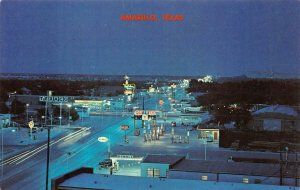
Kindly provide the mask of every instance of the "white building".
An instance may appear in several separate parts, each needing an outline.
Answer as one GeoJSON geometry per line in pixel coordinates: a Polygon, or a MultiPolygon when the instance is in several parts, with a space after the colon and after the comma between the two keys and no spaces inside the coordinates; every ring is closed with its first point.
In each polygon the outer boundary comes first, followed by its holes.
{"type": "Polygon", "coordinates": [[[252,120],[249,124],[249,127],[256,130],[277,131],[300,131],[299,120],[300,120],[299,113],[293,108],[288,106],[280,105],[271,105],[273,106],[266,107],[258,110],[253,113],[252,114],[252,120]]]}
{"type": "Polygon", "coordinates": [[[167,177],[169,169],[170,169],[176,164],[185,158],[184,156],[168,155],[147,155],[141,163],[141,176],[144,177],[167,177]]]}

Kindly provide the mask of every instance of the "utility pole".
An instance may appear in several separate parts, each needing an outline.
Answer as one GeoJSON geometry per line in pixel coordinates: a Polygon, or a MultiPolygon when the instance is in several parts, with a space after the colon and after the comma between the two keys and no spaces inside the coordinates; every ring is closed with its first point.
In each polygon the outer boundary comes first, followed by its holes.
{"type": "Polygon", "coordinates": [[[298,154],[296,151],[295,155],[296,153],[295,157],[296,155],[295,167],[295,171],[296,169],[295,174],[295,187],[299,186],[298,185],[298,154]]]}
{"type": "MultiPolygon", "coordinates": [[[[145,122],[146,121],[142,120],[142,125],[143,129],[145,126],[145,122]]],[[[143,113],[145,109],[144,104],[144,95],[143,98],[143,113]]]]}
{"type": "Polygon", "coordinates": [[[59,115],[60,122],[60,126],[61,128],[62,120],[62,103],[60,103],[60,117],[59,115]]]}
{"type": "Polygon", "coordinates": [[[282,167],[282,153],[280,150],[280,186],[282,186],[283,170],[282,167]]]}
{"type": "MultiPolygon", "coordinates": [[[[45,126],[47,129],[48,134],[47,141],[47,154],[46,169],[46,190],[48,190],[48,184],[49,168],[50,148],[50,129],[49,125],[47,128],[47,106],[48,102],[46,100],[45,107],[45,126]]],[[[49,96],[49,94],[47,91],[47,96],[49,96]]]]}

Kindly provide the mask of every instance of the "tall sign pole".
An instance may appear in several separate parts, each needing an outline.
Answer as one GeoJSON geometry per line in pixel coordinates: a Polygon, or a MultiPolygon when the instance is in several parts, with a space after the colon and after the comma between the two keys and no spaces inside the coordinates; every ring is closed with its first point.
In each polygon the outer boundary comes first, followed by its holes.
{"type": "MultiPolygon", "coordinates": [[[[142,120],[142,128],[146,127],[145,126],[145,122],[146,121],[142,120]]],[[[143,112],[145,107],[144,106],[144,95],[143,98],[143,112]]]]}
{"type": "Polygon", "coordinates": [[[50,126],[47,127],[47,109],[48,103],[58,103],[62,104],[63,103],[67,103],[71,101],[72,101],[73,98],[72,97],[64,96],[52,96],[52,91],[47,91],[47,96],[40,96],[39,99],[40,102],[45,102],[45,126],[48,130],[47,148],[47,155],[46,172],[46,190],[48,190],[49,169],[50,155],[50,126]]]}
{"type": "MultiPolygon", "coordinates": [[[[50,127],[47,127],[47,107],[48,101],[46,101],[45,104],[45,126],[47,129],[48,134],[47,137],[47,154],[46,169],[46,190],[48,190],[48,184],[49,168],[50,152],[50,127]]],[[[50,97],[48,96],[53,94],[49,93],[49,91],[47,91],[47,92],[47,97],[50,97]]]]}

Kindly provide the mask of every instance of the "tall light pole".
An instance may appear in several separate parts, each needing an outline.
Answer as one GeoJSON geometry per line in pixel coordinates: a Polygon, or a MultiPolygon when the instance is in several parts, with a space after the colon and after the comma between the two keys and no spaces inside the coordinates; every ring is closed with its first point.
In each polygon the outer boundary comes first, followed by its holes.
{"type": "Polygon", "coordinates": [[[69,109],[68,122],[69,127],[70,125],[70,110],[72,106],[71,104],[67,104],[67,106],[69,109]]]}
{"type": "Polygon", "coordinates": [[[207,157],[207,146],[206,148],[207,144],[207,140],[206,138],[203,142],[205,146],[204,149],[205,147],[205,153],[204,151],[205,155],[204,157],[206,161],[207,157]]]}
{"type": "MultiPolygon", "coordinates": [[[[47,109],[48,101],[46,101],[45,104],[45,126],[47,129],[48,134],[47,137],[47,153],[46,170],[46,190],[48,190],[49,173],[49,169],[50,157],[50,126],[47,127],[47,109]]],[[[47,93],[47,97],[52,96],[52,91],[49,91],[48,89],[47,93]]]]}
{"type": "Polygon", "coordinates": [[[60,126],[61,128],[62,118],[62,103],[60,103],[60,117],[59,115],[60,122],[60,126]]]}
{"type": "Polygon", "coordinates": [[[110,158],[111,151],[110,148],[110,138],[109,138],[102,136],[103,137],[99,137],[98,140],[99,142],[103,142],[108,143],[108,157],[110,158]]]}
{"type": "Polygon", "coordinates": [[[29,104],[26,104],[26,126],[28,123],[28,110],[29,104]]]}
{"type": "Polygon", "coordinates": [[[80,106],[82,106],[81,109],[81,124],[83,127],[83,105],[80,106]]]}

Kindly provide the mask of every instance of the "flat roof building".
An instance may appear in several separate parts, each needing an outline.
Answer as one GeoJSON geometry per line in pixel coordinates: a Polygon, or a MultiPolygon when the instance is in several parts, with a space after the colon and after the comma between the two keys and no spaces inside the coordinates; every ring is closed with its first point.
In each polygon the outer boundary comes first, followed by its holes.
{"type": "Polygon", "coordinates": [[[294,189],[294,187],[273,185],[255,184],[232,183],[226,182],[219,182],[199,180],[176,179],[162,178],[138,177],[129,176],[113,175],[94,174],[92,168],[80,168],[62,176],[52,179],[51,190],[80,190],[84,189],[95,190],[158,190],[164,190],[168,189],[173,190],[187,190],[185,189],[194,190],[221,190],[264,190],[289,190],[294,189]]]}

